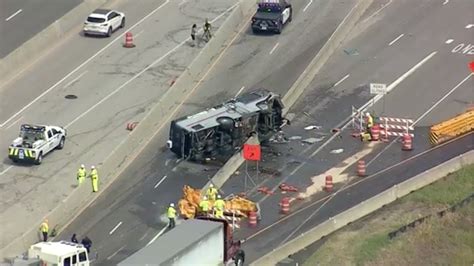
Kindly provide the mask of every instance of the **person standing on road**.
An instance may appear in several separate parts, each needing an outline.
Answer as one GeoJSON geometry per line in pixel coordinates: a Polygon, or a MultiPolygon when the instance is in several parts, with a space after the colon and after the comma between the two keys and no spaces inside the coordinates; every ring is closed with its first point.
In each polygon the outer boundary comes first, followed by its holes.
{"type": "Polygon", "coordinates": [[[191,37],[192,41],[191,46],[194,47],[196,43],[196,37],[197,29],[197,25],[195,24],[193,24],[191,30],[191,37]]]}
{"type": "Polygon", "coordinates": [[[199,204],[200,209],[203,214],[207,216],[209,214],[209,210],[210,204],[207,197],[205,196],[201,202],[199,204]]]}
{"type": "Polygon", "coordinates": [[[168,228],[170,229],[173,229],[175,227],[176,209],[174,207],[174,203],[170,203],[170,204],[167,210],[167,216],[169,220],[169,224],[168,228]]]}
{"type": "Polygon", "coordinates": [[[81,243],[86,249],[89,254],[90,252],[91,247],[92,245],[92,241],[86,236],[82,239],[81,243]]]}
{"type": "Polygon", "coordinates": [[[46,218],[41,225],[40,228],[41,234],[42,232],[43,242],[47,242],[49,229],[48,221],[46,218]]]}
{"type": "Polygon", "coordinates": [[[78,241],[75,233],[74,233],[71,238],[71,242],[74,243],[78,243],[78,241]]]}
{"type": "Polygon", "coordinates": [[[220,195],[217,195],[217,199],[214,204],[215,214],[216,212],[216,218],[224,218],[225,203],[222,199],[220,195]]]}
{"type": "Polygon", "coordinates": [[[84,164],[81,164],[80,168],[78,169],[77,176],[78,185],[81,185],[85,179],[87,175],[87,172],[86,172],[84,164]]]}
{"type": "Polygon", "coordinates": [[[207,198],[210,200],[214,201],[216,200],[216,196],[218,193],[217,189],[215,188],[213,184],[210,184],[208,189],[206,193],[207,198]]]}
{"type": "Polygon", "coordinates": [[[96,170],[95,166],[91,166],[91,171],[90,176],[92,184],[92,191],[94,192],[98,192],[99,178],[97,168],[96,170]]]}
{"type": "Polygon", "coordinates": [[[203,38],[205,38],[207,42],[208,41],[210,40],[212,36],[211,31],[211,25],[206,17],[205,23],[203,28],[204,30],[203,34],[203,38]]]}

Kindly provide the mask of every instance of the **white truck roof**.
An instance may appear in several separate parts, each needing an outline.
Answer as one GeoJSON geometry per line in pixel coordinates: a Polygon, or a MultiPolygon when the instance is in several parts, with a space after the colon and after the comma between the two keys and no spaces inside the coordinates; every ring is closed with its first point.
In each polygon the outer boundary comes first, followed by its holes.
{"type": "Polygon", "coordinates": [[[61,241],[59,242],[42,242],[35,244],[31,246],[29,252],[29,256],[33,255],[34,257],[35,255],[31,253],[34,253],[49,254],[60,257],[66,256],[77,253],[78,249],[79,248],[83,248],[83,245],[65,241],[61,241]]]}

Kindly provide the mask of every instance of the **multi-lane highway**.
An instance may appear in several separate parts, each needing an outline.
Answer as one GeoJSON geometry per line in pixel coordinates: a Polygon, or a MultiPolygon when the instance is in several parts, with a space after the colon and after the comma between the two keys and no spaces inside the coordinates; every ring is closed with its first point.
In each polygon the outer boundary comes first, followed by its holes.
{"type": "MultiPolygon", "coordinates": [[[[74,232],[82,236],[86,234],[94,237],[95,249],[99,254],[99,262],[105,264],[120,261],[161,234],[166,226],[166,219],[160,219],[170,201],[176,202],[181,196],[183,186],[187,184],[196,187],[202,187],[212,175],[213,166],[202,166],[185,162],[177,164],[174,155],[162,148],[167,138],[168,130],[166,129],[157,133],[156,137],[147,149],[97,201],[85,211],[61,234],[59,238],[67,238],[74,232]]],[[[256,36],[252,34],[247,24],[206,78],[202,82],[200,88],[192,96],[190,101],[186,102],[179,115],[188,114],[221,102],[256,86],[263,86],[284,94],[294,81],[352,7],[355,1],[343,5],[325,1],[294,1],[294,19],[285,29],[281,35],[268,35],[256,36]],[[299,42],[291,41],[300,38],[299,42]]]]}
{"type": "Polygon", "coordinates": [[[36,228],[38,222],[61,202],[65,200],[75,188],[75,173],[79,164],[100,166],[114,148],[128,136],[125,126],[127,122],[140,120],[170,87],[171,80],[178,76],[200,51],[199,47],[190,47],[188,40],[191,24],[196,23],[201,25],[205,18],[209,18],[217,29],[235,5],[235,1],[162,1],[148,0],[137,3],[122,0],[115,8],[126,13],[128,26],[124,29],[134,33],[135,49],[122,48],[124,30],[117,31],[112,38],[85,38],[78,32],[72,32],[56,47],[44,55],[29,68],[0,87],[0,146],[7,147],[18,134],[19,125],[23,123],[63,125],[69,131],[65,149],[46,156],[41,166],[13,165],[5,152],[0,169],[1,186],[0,209],[2,225],[0,247],[4,247],[28,230],[36,228]]]}
{"type": "Polygon", "coordinates": [[[31,1],[25,0],[4,0],[0,2],[0,31],[1,35],[0,42],[0,59],[4,57],[59,18],[61,17],[76,6],[80,4],[83,0],[71,0],[67,1],[57,0],[31,1]]]}

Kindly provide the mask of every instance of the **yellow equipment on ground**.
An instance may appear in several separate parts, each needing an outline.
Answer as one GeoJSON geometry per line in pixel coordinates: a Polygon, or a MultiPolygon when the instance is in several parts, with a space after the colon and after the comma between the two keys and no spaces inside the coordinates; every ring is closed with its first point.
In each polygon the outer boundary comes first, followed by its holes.
{"type": "MultiPolygon", "coordinates": [[[[194,218],[198,209],[199,203],[204,195],[201,195],[201,190],[193,188],[187,185],[183,187],[183,195],[182,199],[178,202],[178,206],[180,211],[181,216],[185,218],[194,218]]],[[[237,196],[224,199],[225,203],[225,213],[228,214],[234,210],[236,216],[240,216],[247,217],[249,212],[254,211],[258,211],[255,203],[247,199],[237,196]]],[[[215,201],[209,200],[211,209],[213,206],[215,201]]]]}

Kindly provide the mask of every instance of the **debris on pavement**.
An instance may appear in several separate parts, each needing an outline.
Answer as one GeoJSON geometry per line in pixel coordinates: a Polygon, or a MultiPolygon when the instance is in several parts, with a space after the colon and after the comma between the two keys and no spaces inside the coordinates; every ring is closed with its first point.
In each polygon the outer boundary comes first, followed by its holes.
{"type": "Polygon", "coordinates": [[[279,185],[279,187],[282,192],[282,193],[291,192],[298,192],[298,190],[295,186],[289,185],[285,183],[283,183],[279,185]]]}
{"type": "Polygon", "coordinates": [[[303,138],[300,136],[292,136],[288,139],[291,140],[300,140],[303,138]]]}
{"type": "Polygon", "coordinates": [[[302,140],[303,143],[312,144],[322,141],[324,138],[325,137],[316,138],[312,137],[310,138],[309,138],[302,140]]]}
{"type": "Polygon", "coordinates": [[[343,152],[345,150],[341,148],[342,149],[337,149],[331,150],[331,152],[329,153],[335,154],[339,154],[343,152]]]}
{"type": "Polygon", "coordinates": [[[270,142],[277,143],[287,143],[289,142],[288,138],[285,137],[285,133],[282,131],[277,132],[271,139],[270,137],[270,142]]]}
{"type": "Polygon", "coordinates": [[[271,195],[275,193],[273,192],[267,187],[265,186],[261,186],[263,187],[258,188],[257,191],[264,194],[269,195],[271,195]]]}
{"type": "Polygon", "coordinates": [[[322,128],[321,126],[311,125],[309,126],[307,126],[303,129],[308,130],[312,130],[317,129],[318,130],[322,128]]]}

